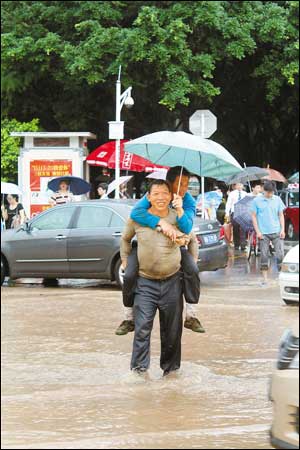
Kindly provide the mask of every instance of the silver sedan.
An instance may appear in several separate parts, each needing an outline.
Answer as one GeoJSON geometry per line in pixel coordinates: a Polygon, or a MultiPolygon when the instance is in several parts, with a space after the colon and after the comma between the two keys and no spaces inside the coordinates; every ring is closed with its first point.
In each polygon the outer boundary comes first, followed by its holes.
{"type": "MultiPolygon", "coordinates": [[[[118,285],[122,286],[122,275],[120,255],[120,239],[124,225],[134,204],[133,200],[92,200],[83,202],[73,203],[54,207],[36,216],[18,229],[3,231],[1,242],[1,285],[7,276],[12,279],[23,278],[43,278],[48,280],[62,278],[107,279],[116,281],[118,285]]],[[[194,229],[199,243],[199,270],[214,270],[226,266],[228,257],[227,247],[220,233],[221,228],[218,222],[209,222],[195,217],[195,225],[194,229]]]]}

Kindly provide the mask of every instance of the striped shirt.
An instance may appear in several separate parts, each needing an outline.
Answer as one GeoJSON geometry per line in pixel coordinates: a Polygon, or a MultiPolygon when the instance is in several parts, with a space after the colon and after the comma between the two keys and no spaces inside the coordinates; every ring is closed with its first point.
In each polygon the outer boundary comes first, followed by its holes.
{"type": "Polygon", "coordinates": [[[72,193],[70,192],[63,193],[61,192],[56,192],[51,198],[54,202],[55,200],[55,204],[58,205],[66,204],[66,203],[74,201],[74,197],[72,193]]]}

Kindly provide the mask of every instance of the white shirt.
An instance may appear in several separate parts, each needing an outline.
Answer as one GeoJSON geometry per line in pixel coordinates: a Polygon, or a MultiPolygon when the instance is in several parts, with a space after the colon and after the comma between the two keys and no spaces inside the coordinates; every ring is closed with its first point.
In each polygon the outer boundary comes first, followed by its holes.
{"type": "Polygon", "coordinates": [[[234,206],[239,200],[244,198],[247,194],[244,190],[240,191],[236,189],[235,190],[231,192],[228,196],[228,197],[225,210],[225,214],[228,216],[232,213],[234,212],[234,206]],[[240,194],[240,199],[239,197],[240,194]]]}

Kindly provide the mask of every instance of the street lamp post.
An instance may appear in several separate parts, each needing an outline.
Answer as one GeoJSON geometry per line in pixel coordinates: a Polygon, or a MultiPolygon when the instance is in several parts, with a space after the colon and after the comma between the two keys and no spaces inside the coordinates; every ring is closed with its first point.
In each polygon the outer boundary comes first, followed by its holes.
{"type": "Polygon", "coordinates": [[[116,122],[109,122],[110,127],[109,134],[109,138],[116,140],[115,177],[116,181],[115,198],[119,199],[120,195],[120,188],[119,184],[120,176],[120,140],[124,138],[124,122],[121,122],[121,111],[124,104],[129,108],[133,106],[134,102],[131,96],[132,87],[127,88],[121,95],[121,83],[120,79],[121,71],[121,66],[119,66],[119,71],[118,78],[116,84],[116,122]]]}

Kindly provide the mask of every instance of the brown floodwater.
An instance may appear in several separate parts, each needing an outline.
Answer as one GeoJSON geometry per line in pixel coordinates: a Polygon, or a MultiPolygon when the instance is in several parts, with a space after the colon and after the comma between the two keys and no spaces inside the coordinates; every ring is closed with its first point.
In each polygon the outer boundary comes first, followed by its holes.
{"type": "Polygon", "coordinates": [[[226,270],[202,274],[202,292],[198,315],[207,332],[201,335],[184,329],[182,345],[182,367],[178,374],[163,378],[159,365],[159,329],[157,320],[152,334],[151,367],[147,377],[134,376],[129,370],[133,334],[118,337],[113,332],[123,318],[121,296],[117,288],[107,283],[62,280],[58,287],[44,287],[41,283],[29,284],[16,283],[2,288],[2,448],[79,449],[129,448],[158,449],[190,448],[221,449],[270,449],[268,434],[272,419],[272,406],[268,399],[269,379],[276,361],[278,344],[282,332],[297,319],[298,309],[281,303],[275,269],[270,270],[271,285],[265,289],[259,286],[255,263],[251,268],[243,258],[232,258],[226,270]]]}

